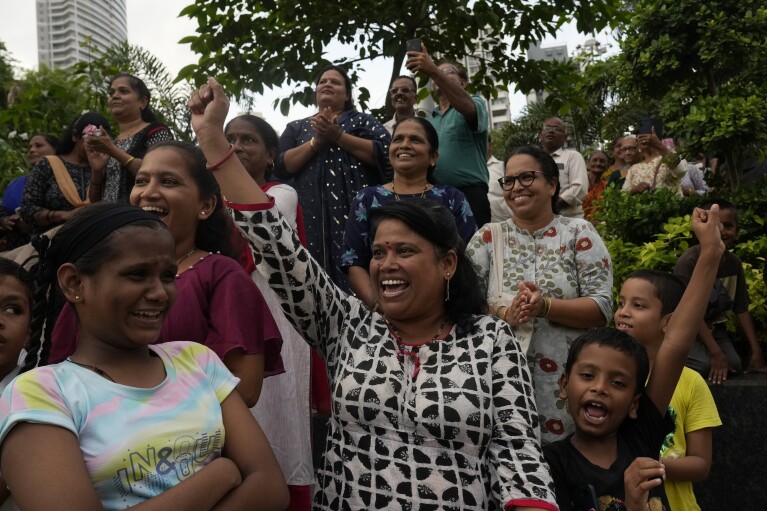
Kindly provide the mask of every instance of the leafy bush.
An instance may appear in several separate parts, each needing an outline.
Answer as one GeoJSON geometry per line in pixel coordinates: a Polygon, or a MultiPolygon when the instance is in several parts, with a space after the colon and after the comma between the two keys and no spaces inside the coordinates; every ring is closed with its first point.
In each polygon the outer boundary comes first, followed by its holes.
{"type": "MultiPolygon", "coordinates": [[[[670,271],[681,254],[696,242],[690,228],[690,212],[702,199],[711,197],[678,197],[674,193],[662,190],[652,193],[633,195],[609,188],[604,193],[597,218],[597,228],[604,240],[612,258],[614,279],[614,296],[617,296],[620,286],[629,274],[636,269],[647,268],[670,271]]],[[[728,191],[721,196],[738,206],[740,231],[739,241],[733,250],[742,260],[750,298],[750,310],[754,318],[757,334],[767,332],[767,286],[764,281],[765,259],[767,255],[767,235],[764,228],[767,209],[767,178],[752,187],[735,192],[728,191]]]]}

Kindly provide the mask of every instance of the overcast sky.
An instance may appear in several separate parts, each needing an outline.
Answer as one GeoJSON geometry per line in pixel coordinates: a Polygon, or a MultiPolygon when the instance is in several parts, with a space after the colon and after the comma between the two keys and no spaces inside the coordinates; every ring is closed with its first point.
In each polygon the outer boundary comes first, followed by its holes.
{"type": "MultiPolygon", "coordinates": [[[[193,0],[127,0],[128,16],[128,34],[129,42],[147,49],[162,61],[173,76],[183,67],[196,61],[195,54],[191,52],[188,45],[179,45],[178,40],[195,33],[196,24],[188,18],[178,18],[178,13],[193,0]]],[[[37,67],[35,0],[0,0],[0,37],[13,57],[25,68],[37,67]]],[[[313,113],[313,109],[299,106],[292,107],[287,119],[272,107],[272,101],[281,94],[277,90],[258,98],[254,109],[262,114],[278,132],[282,131],[288,121],[304,117],[313,113]]],[[[384,103],[389,73],[387,65],[376,65],[363,75],[361,83],[370,90],[372,106],[378,106],[384,103]]],[[[559,33],[557,39],[552,38],[545,41],[544,46],[568,43],[570,52],[587,37],[579,35],[571,26],[559,33]]],[[[524,96],[518,94],[512,101],[512,115],[517,115],[524,104],[524,96]]],[[[599,36],[599,41],[606,41],[605,36],[599,36]]]]}

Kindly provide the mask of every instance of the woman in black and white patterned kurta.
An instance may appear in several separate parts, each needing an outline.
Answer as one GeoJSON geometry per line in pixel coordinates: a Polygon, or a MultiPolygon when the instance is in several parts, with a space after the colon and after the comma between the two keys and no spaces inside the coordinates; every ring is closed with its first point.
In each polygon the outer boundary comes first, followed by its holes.
{"type": "MultiPolygon", "coordinates": [[[[454,226],[440,220],[453,218],[444,207],[402,202],[378,209],[377,229],[391,234],[382,242],[375,233],[371,274],[374,279],[388,267],[407,268],[409,257],[432,261],[422,274],[442,267],[443,260],[454,262],[445,277],[453,286],[448,292],[442,279],[433,290],[424,276],[404,271],[390,281],[375,281],[382,312],[371,311],[361,301],[342,292],[303,248],[287,222],[279,216],[273,202],[253,183],[235,157],[222,164],[215,174],[233,209],[234,219],[254,248],[255,261],[282,302],[283,310],[305,339],[325,355],[331,384],[332,413],[324,458],[319,473],[313,508],[321,510],[366,509],[419,510],[557,509],[552,482],[541,453],[536,412],[529,372],[519,346],[507,325],[495,318],[457,311],[455,304],[465,302],[465,294],[481,293],[454,226]],[[410,309],[436,310],[437,325],[430,323],[421,330],[438,332],[430,340],[408,341],[419,337],[409,335],[420,316],[404,320],[410,309]],[[433,297],[407,309],[397,308],[396,297],[410,294],[433,297]],[[417,244],[400,243],[394,233],[404,226],[406,237],[418,236],[417,244]],[[419,228],[407,223],[418,216],[419,228]]],[[[193,125],[207,160],[217,162],[226,156],[226,140],[213,129],[224,119],[228,106],[220,86],[213,79],[190,99],[193,125]]]]}

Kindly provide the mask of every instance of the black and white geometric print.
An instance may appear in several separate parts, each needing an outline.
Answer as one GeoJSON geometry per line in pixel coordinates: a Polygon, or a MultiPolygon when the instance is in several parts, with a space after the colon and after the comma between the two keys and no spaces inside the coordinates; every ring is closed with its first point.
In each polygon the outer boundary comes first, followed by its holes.
{"type": "Polygon", "coordinates": [[[476,316],[478,327],[473,335],[457,338],[454,329],[443,339],[416,346],[399,346],[382,316],[336,288],[274,210],[233,212],[234,218],[254,247],[259,271],[264,272],[283,303],[283,309],[301,334],[326,356],[331,382],[332,413],[323,463],[318,472],[318,489],[314,499],[314,510],[375,509],[410,510],[496,510],[513,501],[539,501],[540,508],[555,509],[554,486],[542,456],[538,436],[539,427],[529,371],[517,343],[507,325],[489,316],[476,316]]]}

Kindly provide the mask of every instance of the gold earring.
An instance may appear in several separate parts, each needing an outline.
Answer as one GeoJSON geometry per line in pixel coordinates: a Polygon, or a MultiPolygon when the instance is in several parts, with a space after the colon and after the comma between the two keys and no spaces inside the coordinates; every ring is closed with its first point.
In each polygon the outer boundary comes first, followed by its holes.
{"type": "Polygon", "coordinates": [[[80,300],[80,296],[79,295],[75,295],[74,298],[75,301],[79,301],[80,300]]]}

